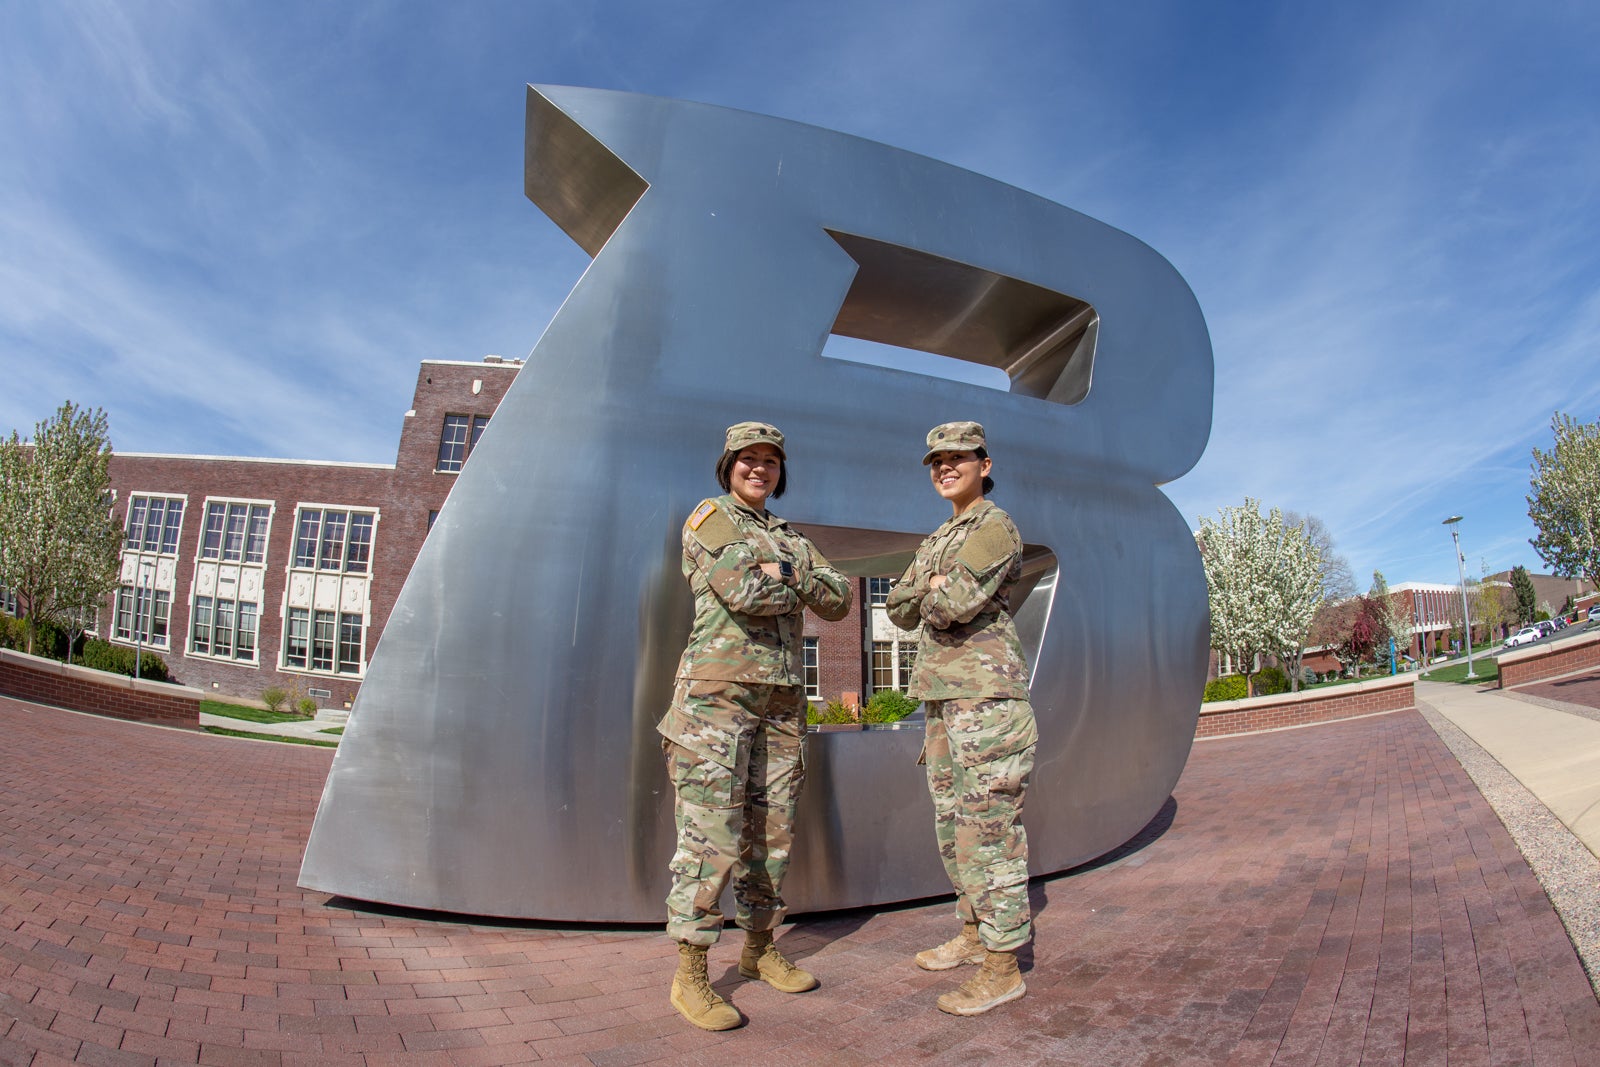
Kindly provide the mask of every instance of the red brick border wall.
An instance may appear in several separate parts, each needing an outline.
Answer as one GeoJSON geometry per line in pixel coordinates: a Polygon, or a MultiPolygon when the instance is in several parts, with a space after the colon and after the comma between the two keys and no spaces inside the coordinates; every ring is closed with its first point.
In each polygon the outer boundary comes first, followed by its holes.
{"type": "Polygon", "coordinates": [[[1574,671],[1600,666],[1600,632],[1564,641],[1555,645],[1536,645],[1504,653],[1499,658],[1499,687],[1507,688],[1564,674],[1574,671]]]}
{"type": "Polygon", "coordinates": [[[200,690],[170,684],[140,680],[0,648],[0,694],[42,704],[121,719],[199,729],[199,704],[204,695],[200,690]]]}
{"type": "Polygon", "coordinates": [[[1201,738],[1257,732],[1285,727],[1308,725],[1415,707],[1414,673],[1304,692],[1202,704],[1195,736],[1201,738]]]}

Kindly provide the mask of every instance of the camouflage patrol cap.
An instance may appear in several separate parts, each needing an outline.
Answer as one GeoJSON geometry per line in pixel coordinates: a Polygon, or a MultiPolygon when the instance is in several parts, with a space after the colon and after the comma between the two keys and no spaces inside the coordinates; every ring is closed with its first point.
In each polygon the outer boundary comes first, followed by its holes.
{"type": "Polygon", "coordinates": [[[926,437],[927,451],[922,460],[923,465],[929,464],[933,455],[941,451],[973,451],[986,447],[984,429],[979,423],[970,421],[958,421],[942,424],[930,430],[926,437]]]}
{"type": "Polygon", "coordinates": [[[756,444],[769,444],[776,448],[781,458],[786,460],[783,434],[769,423],[749,421],[736,424],[727,429],[725,439],[725,452],[736,452],[756,444]]]}

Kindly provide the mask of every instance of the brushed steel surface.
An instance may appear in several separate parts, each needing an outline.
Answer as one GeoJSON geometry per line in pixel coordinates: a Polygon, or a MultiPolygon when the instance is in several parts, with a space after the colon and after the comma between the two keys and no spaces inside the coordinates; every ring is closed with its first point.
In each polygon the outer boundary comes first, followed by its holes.
{"type": "MultiPolygon", "coordinates": [[[[435,523],[389,619],[327,781],[301,869],[301,885],[354,898],[473,914],[565,920],[662,921],[673,841],[670,792],[655,731],[692,618],[690,591],[679,571],[678,528],[697,501],[718,491],[711,473],[725,426],[744,419],[772,420],[787,434],[789,493],[773,505],[851,574],[898,574],[920,538],[949,515],[919,463],[928,427],[957,418],[983,422],[995,462],[996,493],[1029,542],[1029,593],[1015,614],[1030,662],[1041,741],[1025,814],[1034,873],[1062,871],[1121,845],[1160,810],[1188,757],[1205,674],[1208,623],[1203,573],[1189,528],[1158,487],[1197,463],[1210,432],[1213,364],[1203,317],[1187,284],[1161,256],[1131,236],[1055,203],[947,164],[836,132],[712,106],[591,89],[528,87],[525,191],[593,260],[533,350],[435,523]],[[1011,392],[821,356],[832,332],[997,366],[1010,376],[1011,392]]],[[[807,747],[809,778],[786,896],[796,912],[945,895],[915,730],[813,733],[807,747]]]]}

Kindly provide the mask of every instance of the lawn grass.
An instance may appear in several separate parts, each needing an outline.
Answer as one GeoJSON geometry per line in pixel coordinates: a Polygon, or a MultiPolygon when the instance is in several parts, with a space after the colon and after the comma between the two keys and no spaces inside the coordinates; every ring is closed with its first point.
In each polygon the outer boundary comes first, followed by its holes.
{"type": "Polygon", "coordinates": [[[1498,679],[1498,659],[1493,657],[1475,657],[1473,664],[1474,679],[1466,678],[1467,664],[1465,660],[1425,672],[1421,676],[1424,680],[1431,681],[1478,685],[1498,679]]]}
{"type": "Polygon", "coordinates": [[[259,708],[222,702],[208,699],[201,701],[199,712],[259,723],[278,723],[298,721],[304,721],[305,717],[291,712],[274,712],[259,708]]]}
{"type": "Polygon", "coordinates": [[[339,742],[315,740],[316,739],[282,735],[254,733],[211,726],[202,726],[201,729],[205,732],[217,735],[311,746],[337,748],[339,742]]]}

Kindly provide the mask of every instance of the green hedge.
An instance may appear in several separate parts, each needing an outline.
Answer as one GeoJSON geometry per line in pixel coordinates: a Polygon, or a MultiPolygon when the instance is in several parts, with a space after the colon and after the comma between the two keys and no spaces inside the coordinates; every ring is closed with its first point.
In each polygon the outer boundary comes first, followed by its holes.
{"type": "Polygon", "coordinates": [[[866,723],[893,723],[905,718],[915,712],[921,703],[899,691],[891,690],[881,690],[872,696],[862,710],[862,721],[866,723]]]}
{"type": "Polygon", "coordinates": [[[1280,667],[1268,666],[1253,676],[1255,695],[1274,695],[1289,691],[1289,681],[1285,672],[1280,667]]]}
{"type": "Polygon", "coordinates": [[[130,677],[135,677],[136,654],[139,664],[139,676],[145,679],[164,682],[170,680],[167,664],[160,656],[147,651],[137,655],[135,649],[120,645],[115,645],[99,639],[91,639],[85,642],[79,662],[84,666],[130,677]]]}
{"type": "Polygon", "coordinates": [[[1203,702],[1210,702],[1243,699],[1247,694],[1247,683],[1243,675],[1234,674],[1218,678],[1208,683],[1204,689],[1203,702]]]}

